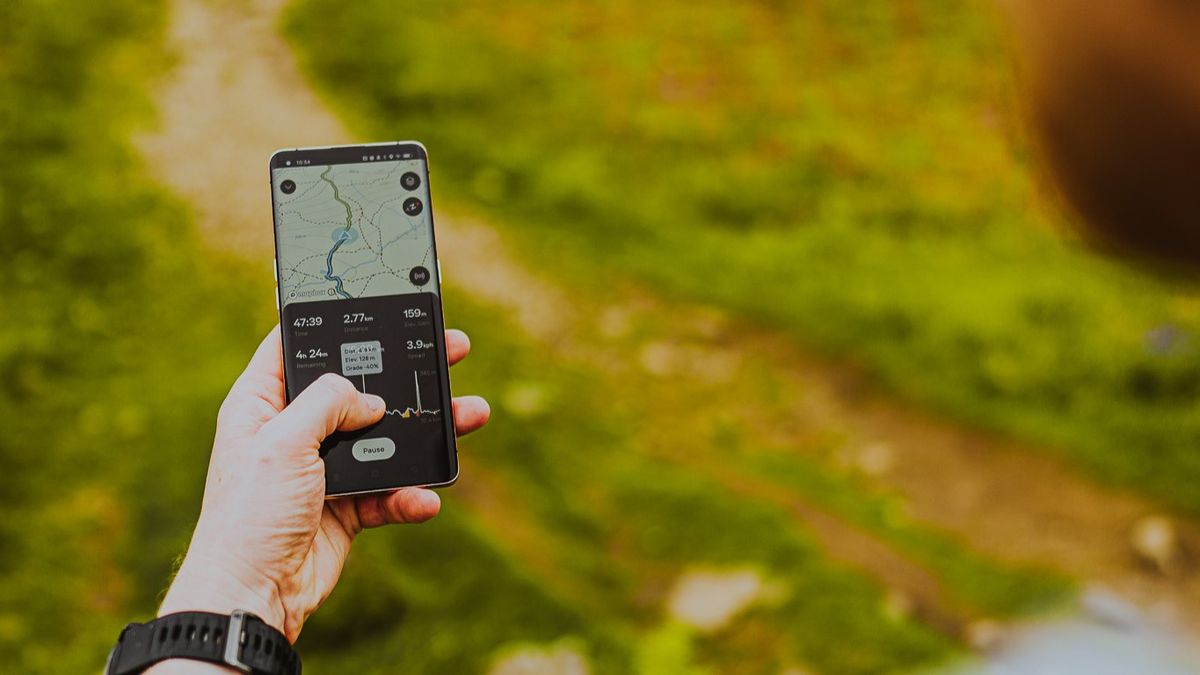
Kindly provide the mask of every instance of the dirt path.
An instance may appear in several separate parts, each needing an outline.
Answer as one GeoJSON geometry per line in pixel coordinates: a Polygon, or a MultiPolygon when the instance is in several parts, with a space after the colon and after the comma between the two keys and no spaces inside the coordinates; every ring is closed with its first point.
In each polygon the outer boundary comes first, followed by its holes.
{"type": "MultiPolygon", "coordinates": [[[[1156,612],[1200,628],[1200,573],[1186,560],[1165,574],[1138,561],[1129,542],[1135,523],[1156,509],[1138,498],[1099,487],[1045,453],[946,423],[881,395],[852,371],[809,357],[784,336],[739,324],[716,309],[663,303],[633,287],[607,303],[574,297],[552,281],[536,276],[506,253],[501,235],[485,224],[438,210],[439,241],[447,280],[483,302],[511,310],[517,323],[556,357],[594,363],[600,373],[619,362],[623,377],[636,378],[631,390],[669,397],[671,390],[683,392],[676,405],[668,398],[656,408],[688,410],[697,390],[713,390],[716,400],[740,401],[738,413],[771,442],[805,451],[816,437],[839,439],[837,454],[819,459],[860,472],[884,489],[903,494],[914,517],[959,535],[970,547],[1004,560],[1048,564],[1086,583],[1100,583],[1156,612]]],[[[274,148],[334,144],[355,140],[308,86],[275,28],[281,1],[265,0],[247,4],[176,0],[170,38],[180,61],[158,96],[162,128],[138,141],[151,167],[194,206],[209,242],[269,262],[271,248],[265,160],[274,148]]],[[[959,610],[944,605],[935,581],[857,529],[803,503],[793,509],[833,555],[938,608],[935,615],[961,619],[959,610]]],[[[1193,525],[1175,523],[1185,551],[1200,556],[1200,536],[1193,525]]],[[[692,410],[653,428],[678,429],[698,413],[692,410]]],[[[646,444],[671,445],[649,431],[646,444]]]]}

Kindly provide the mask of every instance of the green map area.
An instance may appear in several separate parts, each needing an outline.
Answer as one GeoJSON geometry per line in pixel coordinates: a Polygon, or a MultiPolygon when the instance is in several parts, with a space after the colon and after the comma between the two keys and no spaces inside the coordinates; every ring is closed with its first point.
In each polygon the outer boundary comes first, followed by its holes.
{"type": "Polygon", "coordinates": [[[414,284],[410,276],[415,268],[424,268],[427,277],[433,273],[432,234],[424,169],[420,160],[410,160],[349,164],[279,168],[272,172],[278,233],[279,281],[283,303],[402,294],[424,291],[436,292],[436,283],[414,284]],[[420,184],[409,190],[402,186],[401,177],[410,172],[421,177],[420,184]],[[405,213],[406,202],[412,212],[414,199],[419,201],[417,214],[405,213]]]}

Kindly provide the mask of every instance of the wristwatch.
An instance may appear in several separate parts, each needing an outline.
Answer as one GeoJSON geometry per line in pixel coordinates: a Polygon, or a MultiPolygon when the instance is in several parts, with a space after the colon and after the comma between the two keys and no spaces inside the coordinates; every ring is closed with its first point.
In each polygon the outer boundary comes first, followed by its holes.
{"type": "Polygon", "coordinates": [[[235,610],[229,615],[206,612],[185,612],[170,614],[142,624],[130,623],[123,630],[116,645],[110,653],[105,671],[106,675],[125,675],[139,673],[161,661],[178,658],[197,660],[227,666],[241,672],[259,675],[300,675],[301,660],[284,635],[250,612],[235,610]]]}

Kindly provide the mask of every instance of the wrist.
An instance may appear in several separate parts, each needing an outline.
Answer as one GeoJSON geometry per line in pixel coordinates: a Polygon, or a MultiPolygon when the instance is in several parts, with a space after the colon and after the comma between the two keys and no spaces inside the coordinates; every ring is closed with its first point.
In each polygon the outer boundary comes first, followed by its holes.
{"type": "Polygon", "coordinates": [[[209,675],[223,673],[234,673],[239,672],[231,667],[223,665],[181,658],[160,661],[144,671],[144,675],[209,675]]]}
{"type": "Polygon", "coordinates": [[[145,672],[157,675],[185,675],[226,672],[269,673],[273,675],[299,675],[301,669],[299,657],[283,635],[249,612],[235,610],[230,613],[206,611],[186,611],[165,613],[154,621],[128,624],[121,633],[117,644],[110,653],[105,672],[120,675],[145,672]]]}
{"type": "Polygon", "coordinates": [[[256,614],[263,622],[286,635],[286,614],[276,584],[265,580],[256,583],[242,578],[216,562],[206,560],[189,553],[185,559],[169,588],[159,609],[158,616],[185,611],[205,611],[223,614],[229,614],[238,609],[256,614]]]}

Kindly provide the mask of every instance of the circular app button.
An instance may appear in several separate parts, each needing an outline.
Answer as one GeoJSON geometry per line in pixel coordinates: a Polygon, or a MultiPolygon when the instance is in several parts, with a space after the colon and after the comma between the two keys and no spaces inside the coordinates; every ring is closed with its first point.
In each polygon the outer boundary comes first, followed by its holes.
{"type": "Polygon", "coordinates": [[[409,198],[404,201],[402,206],[404,213],[410,216],[415,216],[420,214],[423,209],[423,205],[421,201],[415,197],[413,198],[409,198]]]}
{"type": "Polygon", "coordinates": [[[428,283],[430,279],[430,274],[429,270],[421,266],[411,268],[409,276],[411,283],[417,286],[422,286],[428,283]]]}
{"type": "Polygon", "coordinates": [[[414,190],[420,186],[421,182],[419,175],[414,172],[406,172],[401,176],[400,180],[402,187],[409,191],[414,190]]]}
{"type": "Polygon", "coordinates": [[[280,188],[283,193],[287,194],[291,194],[295,191],[296,187],[296,183],[288,178],[280,183],[280,188]]]}

